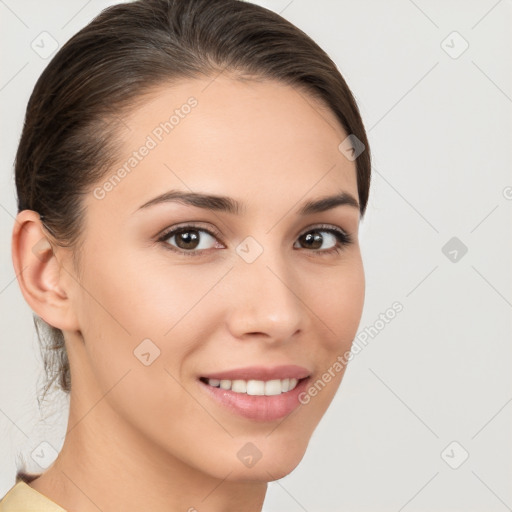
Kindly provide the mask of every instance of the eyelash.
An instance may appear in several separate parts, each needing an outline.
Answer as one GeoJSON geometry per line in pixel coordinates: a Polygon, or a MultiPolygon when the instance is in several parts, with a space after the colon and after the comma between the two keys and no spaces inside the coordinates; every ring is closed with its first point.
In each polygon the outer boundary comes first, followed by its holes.
{"type": "MultiPolygon", "coordinates": [[[[319,250],[312,249],[311,252],[319,256],[326,256],[335,253],[339,253],[347,246],[353,242],[351,235],[338,228],[335,228],[329,225],[319,225],[302,232],[299,237],[311,232],[327,232],[333,234],[337,240],[337,245],[329,249],[319,250]]],[[[219,239],[220,233],[192,224],[182,226],[165,231],[162,235],[158,237],[156,241],[164,244],[165,248],[173,252],[187,256],[199,256],[206,251],[206,249],[185,251],[172,246],[165,241],[176,234],[193,230],[205,232],[214,238],[219,239]]],[[[307,251],[308,249],[303,249],[307,251]]]]}

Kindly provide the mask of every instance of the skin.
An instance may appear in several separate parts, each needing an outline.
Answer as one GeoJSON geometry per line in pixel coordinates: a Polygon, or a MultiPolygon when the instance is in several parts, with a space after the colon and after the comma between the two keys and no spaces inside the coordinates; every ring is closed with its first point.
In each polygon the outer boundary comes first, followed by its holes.
{"type": "Polygon", "coordinates": [[[124,118],[126,126],[119,131],[124,145],[118,161],[121,166],[161,121],[193,95],[199,104],[101,201],[92,192],[84,198],[86,212],[79,268],[74,269],[72,249],[44,246],[45,235],[37,213],[27,210],[19,213],[13,234],[13,259],[23,296],[38,315],[64,332],[72,376],[68,430],[61,452],[53,465],[29,485],[65,508],[76,512],[101,511],[261,510],[268,482],[287,475],[299,464],[313,432],[333,398],[344,374],[340,371],[322,391],[283,420],[263,422],[243,418],[212,401],[198,385],[198,375],[245,366],[295,364],[309,368],[313,383],[351,346],[362,315],[365,281],[358,238],[359,210],[347,204],[305,217],[296,214],[303,202],[344,191],[358,199],[355,163],[344,157],[337,147],[347,136],[332,112],[313,98],[284,84],[266,80],[238,80],[223,76],[216,79],[193,80],[158,89],[147,101],[124,118]],[[239,215],[170,202],[136,211],[143,203],[170,189],[231,196],[245,206],[239,215]],[[222,234],[218,241],[199,231],[205,252],[193,257],[167,249],[176,239],[155,243],[155,237],[166,228],[192,221],[222,234]],[[338,253],[319,254],[335,242],[326,232],[320,249],[309,249],[299,238],[319,224],[338,226],[354,239],[338,253]],[[248,264],[235,249],[250,234],[264,250],[254,262],[248,264]],[[143,365],[133,352],[148,337],[161,352],[149,366],[143,365]],[[252,442],[263,455],[256,465],[248,469],[236,455],[247,442],[252,442]]]}

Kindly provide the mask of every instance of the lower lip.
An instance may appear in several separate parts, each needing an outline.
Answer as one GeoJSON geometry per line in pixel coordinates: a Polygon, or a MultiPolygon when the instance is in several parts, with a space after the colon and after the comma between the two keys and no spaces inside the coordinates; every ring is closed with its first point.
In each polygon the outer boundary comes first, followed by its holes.
{"type": "Polygon", "coordinates": [[[235,413],[246,418],[253,420],[270,422],[280,419],[288,415],[292,412],[300,405],[299,398],[300,393],[306,388],[309,377],[299,381],[297,385],[293,390],[276,395],[268,396],[257,396],[234,392],[211,386],[199,380],[199,382],[202,388],[218,403],[235,413]]]}

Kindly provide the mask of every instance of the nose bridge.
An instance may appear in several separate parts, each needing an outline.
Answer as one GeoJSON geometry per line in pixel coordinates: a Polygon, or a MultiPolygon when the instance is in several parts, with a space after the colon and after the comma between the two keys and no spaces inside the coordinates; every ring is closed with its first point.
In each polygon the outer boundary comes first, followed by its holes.
{"type": "Polygon", "coordinates": [[[297,294],[298,280],[294,279],[292,266],[285,259],[280,247],[276,248],[257,246],[254,240],[245,240],[246,246],[243,241],[237,249],[239,257],[236,261],[232,277],[237,280],[233,291],[235,295],[229,321],[233,334],[239,337],[249,333],[256,333],[265,334],[272,340],[278,341],[291,337],[301,326],[304,316],[304,306],[297,294]]]}

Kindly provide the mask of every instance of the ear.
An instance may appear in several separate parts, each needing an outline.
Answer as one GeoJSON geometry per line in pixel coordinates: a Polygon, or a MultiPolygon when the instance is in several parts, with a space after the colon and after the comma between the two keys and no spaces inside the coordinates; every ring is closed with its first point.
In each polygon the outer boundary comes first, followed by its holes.
{"type": "Polygon", "coordinates": [[[45,229],[37,212],[30,210],[23,210],[17,215],[12,235],[12,258],[15,271],[22,294],[33,311],[51,326],[64,330],[78,330],[78,325],[76,316],[73,310],[69,292],[74,279],[69,275],[73,270],[69,264],[64,268],[61,256],[65,254],[65,248],[60,247],[55,244],[45,229]]]}

